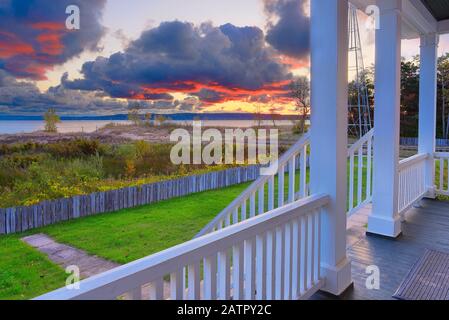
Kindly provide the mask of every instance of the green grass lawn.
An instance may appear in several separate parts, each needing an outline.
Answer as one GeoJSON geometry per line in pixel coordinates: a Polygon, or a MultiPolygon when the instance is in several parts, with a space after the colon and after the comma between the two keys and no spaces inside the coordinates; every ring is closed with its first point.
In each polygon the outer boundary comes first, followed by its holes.
{"type": "MultiPolygon", "coordinates": [[[[440,187],[440,162],[439,160],[435,162],[435,182],[436,186],[440,187]]],[[[446,161],[443,170],[443,188],[446,189],[448,188],[448,164],[446,161]]]]}
{"type": "Polygon", "coordinates": [[[49,261],[45,256],[24,243],[16,236],[6,236],[0,238],[0,300],[9,299],[28,299],[63,286],[65,282],[66,275],[63,269],[49,261]]]}
{"type": "Polygon", "coordinates": [[[66,274],[62,269],[51,262],[42,254],[22,242],[20,238],[26,235],[38,233],[45,233],[62,243],[68,244],[88,252],[119,263],[126,263],[160,251],[189,240],[209,222],[250,184],[246,183],[224,189],[204,192],[169,200],[146,206],[93,216],[61,223],[32,231],[27,233],[0,237],[0,299],[28,299],[63,286],[65,282],[66,274]]]}
{"type": "Polygon", "coordinates": [[[77,247],[91,253],[119,263],[126,263],[160,251],[181,243],[190,240],[223,209],[249,185],[243,184],[220,190],[216,190],[194,194],[185,197],[173,199],[141,207],[123,210],[118,212],[93,216],[47,227],[37,231],[46,233],[58,241],[77,247]]]}
{"type": "MultiPolygon", "coordinates": [[[[62,243],[68,244],[91,253],[116,262],[124,264],[160,251],[189,240],[197,233],[244,190],[251,183],[247,183],[223,189],[194,194],[185,197],[172,199],[150,205],[103,214],[65,222],[38,229],[22,234],[0,237],[1,256],[5,257],[0,264],[0,298],[17,299],[26,299],[49,291],[64,285],[65,274],[63,270],[49,261],[45,256],[22,242],[20,238],[26,235],[38,233],[45,233],[62,243]]],[[[288,179],[288,173],[285,177],[285,197],[287,197],[288,179]]],[[[276,202],[278,185],[276,178],[275,185],[276,202]]],[[[296,178],[296,185],[299,185],[299,174],[296,178]]],[[[264,194],[267,198],[267,187],[264,194]]]]}

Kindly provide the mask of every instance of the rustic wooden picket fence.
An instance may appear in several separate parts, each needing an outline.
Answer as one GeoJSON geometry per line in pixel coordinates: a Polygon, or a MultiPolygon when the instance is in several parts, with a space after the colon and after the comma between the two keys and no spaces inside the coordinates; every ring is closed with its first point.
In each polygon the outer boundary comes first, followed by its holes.
{"type": "Polygon", "coordinates": [[[260,169],[258,165],[253,166],[240,167],[198,175],[185,177],[173,180],[168,180],[150,184],[107,191],[42,202],[32,206],[23,206],[4,209],[0,208],[0,234],[9,234],[22,232],[60,222],[98,214],[112,212],[124,209],[153,203],[198,192],[222,188],[254,180],[259,177],[260,169]]]}

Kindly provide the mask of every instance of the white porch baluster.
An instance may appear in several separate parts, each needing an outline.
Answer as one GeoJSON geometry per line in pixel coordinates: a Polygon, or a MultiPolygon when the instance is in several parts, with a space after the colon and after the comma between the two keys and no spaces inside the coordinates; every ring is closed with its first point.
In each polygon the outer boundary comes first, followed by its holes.
{"type": "Polygon", "coordinates": [[[230,260],[229,255],[227,251],[222,251],[218,253],[218,290],[218,299],[223,300],[229,300],[230,296],[230,260]]]}
{"type": "Polygon", "coordinates": [[[171,300],[182,300],[183,296],[183,289],[184,291],[182,277],[183,273],[182,269],[180,269],[176,271],[178,272],[172,273],[170,275],[170,288],[171,300]]]}
{"type": "Polygon", "coordinates": [[[233,247],[233,262],[232,260],[233,266],[233,299],[238,300],[243,299],[244,279],[244,262],[243,258],[244,256],[243,252],[244,248],[242,244],[233,247]]]}
{"type": "Polygon", "coordinates": [[[285,177],[284,170],[285,170],[284,166],[280,166],[279,168],[278,181],[278,207],[282,207],[284,204],[284,175],[285,177]]]}
{"type": "Polygon", "coordinates": [[[289,176],[289,181],[288,186],[289,184],[288,193],[288,202],[290,203],[294,201],[295,199],[295,183],[296,163],[296,158],[294,155],[289,162],[289,168],[288,166],[289,176]]]}
{"type": "Polygon", "coordinates": [[[269,178],[268,185],[268,210],[270,211],[274,209],[274,195],[275,177],[273,176],[269,178]]]}
{"type": "Polygon", "coordinates": [[[252,239],[245,241],[244,246],[245,253],[244,258],[245,280],[244,297],[245,300],[254,300],[255,296],[255,258],[254,241],[255,240],[252,239]]]}
{"type": "MultiPolygon", "coordinates": [[[[217,257],[215,254],[212,256],[204,259],[204,279],[203,283],[204,289],[204,298],[207,300],[215,300],[217,297],[217,257]]],[[[181,300],[182,296],[182,292],[181,294],[176,293],[176,300],[181,300]]]]}

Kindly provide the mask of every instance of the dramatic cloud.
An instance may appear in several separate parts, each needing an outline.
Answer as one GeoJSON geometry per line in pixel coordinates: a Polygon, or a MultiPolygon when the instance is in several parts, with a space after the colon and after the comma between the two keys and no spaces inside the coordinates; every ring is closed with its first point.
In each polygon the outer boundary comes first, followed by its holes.
{"type": "Polygon", "coordinates": [[[100,23],[100,19],[106,0],[0,0],[0,69],[4,69],[17,78],[27,78],[37,80],[45,79],[45,74],[53,65],[61,64],[78,55],[85,50],[98,50],[97,45],[105,30],[100,23]],[[68,30],[64,24],[67,18],[66,9],[67,5],[77,5],[80,9],[80,17],[81,23],[80,30],[68,30]]]}
{"type": "Polygon", "coordinates": [[[215,27],[210,24],[203,24],[197,27],[189,23],[176,21],[162,23],[157,27],[146,31],[123,52],[115,53],[108,58],[100,57],[83,65],[82,72],[84,79],[69,81],[65,78],[62,82],[66,88],[85,90],[101,90],[116,98],[155,99],[173,92],[183,93],[200,98],[203,103],[215,103],[224,101],[241,99],[253,95],[282,93],[291,77],[288,67],[279,60],[276,52],[266,45],[263,31],[256,27],[237,27],[231,24],[215,27]]]}
{"type": "Polygon", "coordinates": [[[23,81],[18,81],[4,71],[0,69],[0,113],[7,114],[32,114],[41,115],[50,108],[54,108],[58,113],[74,115],[79,114],[108,114],[125,113],[131,108],[137,107],[143,111],[154,112],[163,110],[168,112],[185,111],[193,111],[198,103],[198,99],[187,98],[183,100],[175,100],[171,95],[165,95],[157,96],[158,100],[150,101],[145,101],[130,99],[125,101],[108,97],[102,92],[96,91],[83,91],[67,89],[62,85],[50,88],[47,92],[41,93],[34,83],[23,81]]]}
{"type": "MultiPolygon", "coordinates": [[[[262,0],[268,17],[267,34],[257,27],[240,27],[230,24],[215,27],[211,22],[198,25],[177,21],[165,22],[142,33],[134,42],[119,29],[110,35],[118,39],[125,49],[107,57],[98,56],[94,61],[85,62],[82,67],[82,78],[70,80],[68,74],[62,75],[60,84],[42,93],[32,81],[45,80],[45,75],[53,66],[62,64],[86,50],[100,51],[98,44],[105,32],[101,19],[106,0],[0,0],[0,112],[15,113],[42,113],[51,107],[62,113],[78,114],[87,113],[113,113],[124,112],[127,108],[136,107],[153,112],[158,110],[171,111],[206,111],[210,106],[233,101],[272,105],[273,101],[283,104],[290,104],[289,84],[293,77],[291,71],[298,69],[306,63],[309,51],[309,18],[304,7],[308,0],[262,0]],[[81,29],[70,31],[65,28],[66,8],[69,4],[80,6],[81,20],[81,29]]],[[[235,105],[231,103],[220,106],[235,105]]]]}
{"type": "Polygon", "coordinates": [[[280,53],[296,59],[303,59],[307,57],[309,53],[309,40],[310,18],[306,13],[304,8],[308,0],[264,0],[265,10],[270,20],[267,29],[266,41],[274,48],[278,50],[280,53]]]}
{"type": "Polygon", "coordinates": [[[20,114],[24,113],[41,114],[50,108],[54,108],[59,112],[73,114],[98,113],[99,109],[103,113],[109,113],[120,112],[127,109],[127,103],[122,102],[102,97],[99,93],[95,92],[83,93],[78,91],[68,90],[61,86],[51,88],[45,93],[41,93],[37,87],[33,83],[22,81],[18,81],[13,77],[9,76],[5,71],[0,70],[0,109],[2,113],[20,114]]]}

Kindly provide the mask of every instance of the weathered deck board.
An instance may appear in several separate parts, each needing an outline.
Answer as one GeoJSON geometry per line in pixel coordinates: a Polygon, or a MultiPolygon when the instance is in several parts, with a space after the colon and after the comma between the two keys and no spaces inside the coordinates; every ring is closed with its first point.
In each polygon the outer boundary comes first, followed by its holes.
{"type": "Polygon", "coordinates": [[[375,300],[392,300],[394,294],[415,263],[423,256],[427,248],[449,253],[449,202],[430,200],[423,200],[421,208],[412,208],[406,215],[406,220],[402,227],[403,233],[398,239],[394,240],[373,236],[366,236],[363,231],[363,222],[348,224],[348,255],[352,262],[352,271],[354,283],[354,287],[347,290],[342,296],[338,298],[319,292],[312,299],[375,300]],[[377,265],[380,269],[380,290],[368,290],[365,284],[367,279],[366,266],[377,265]],[[358,235],[358,240],[354,239],[358,235]]]}

